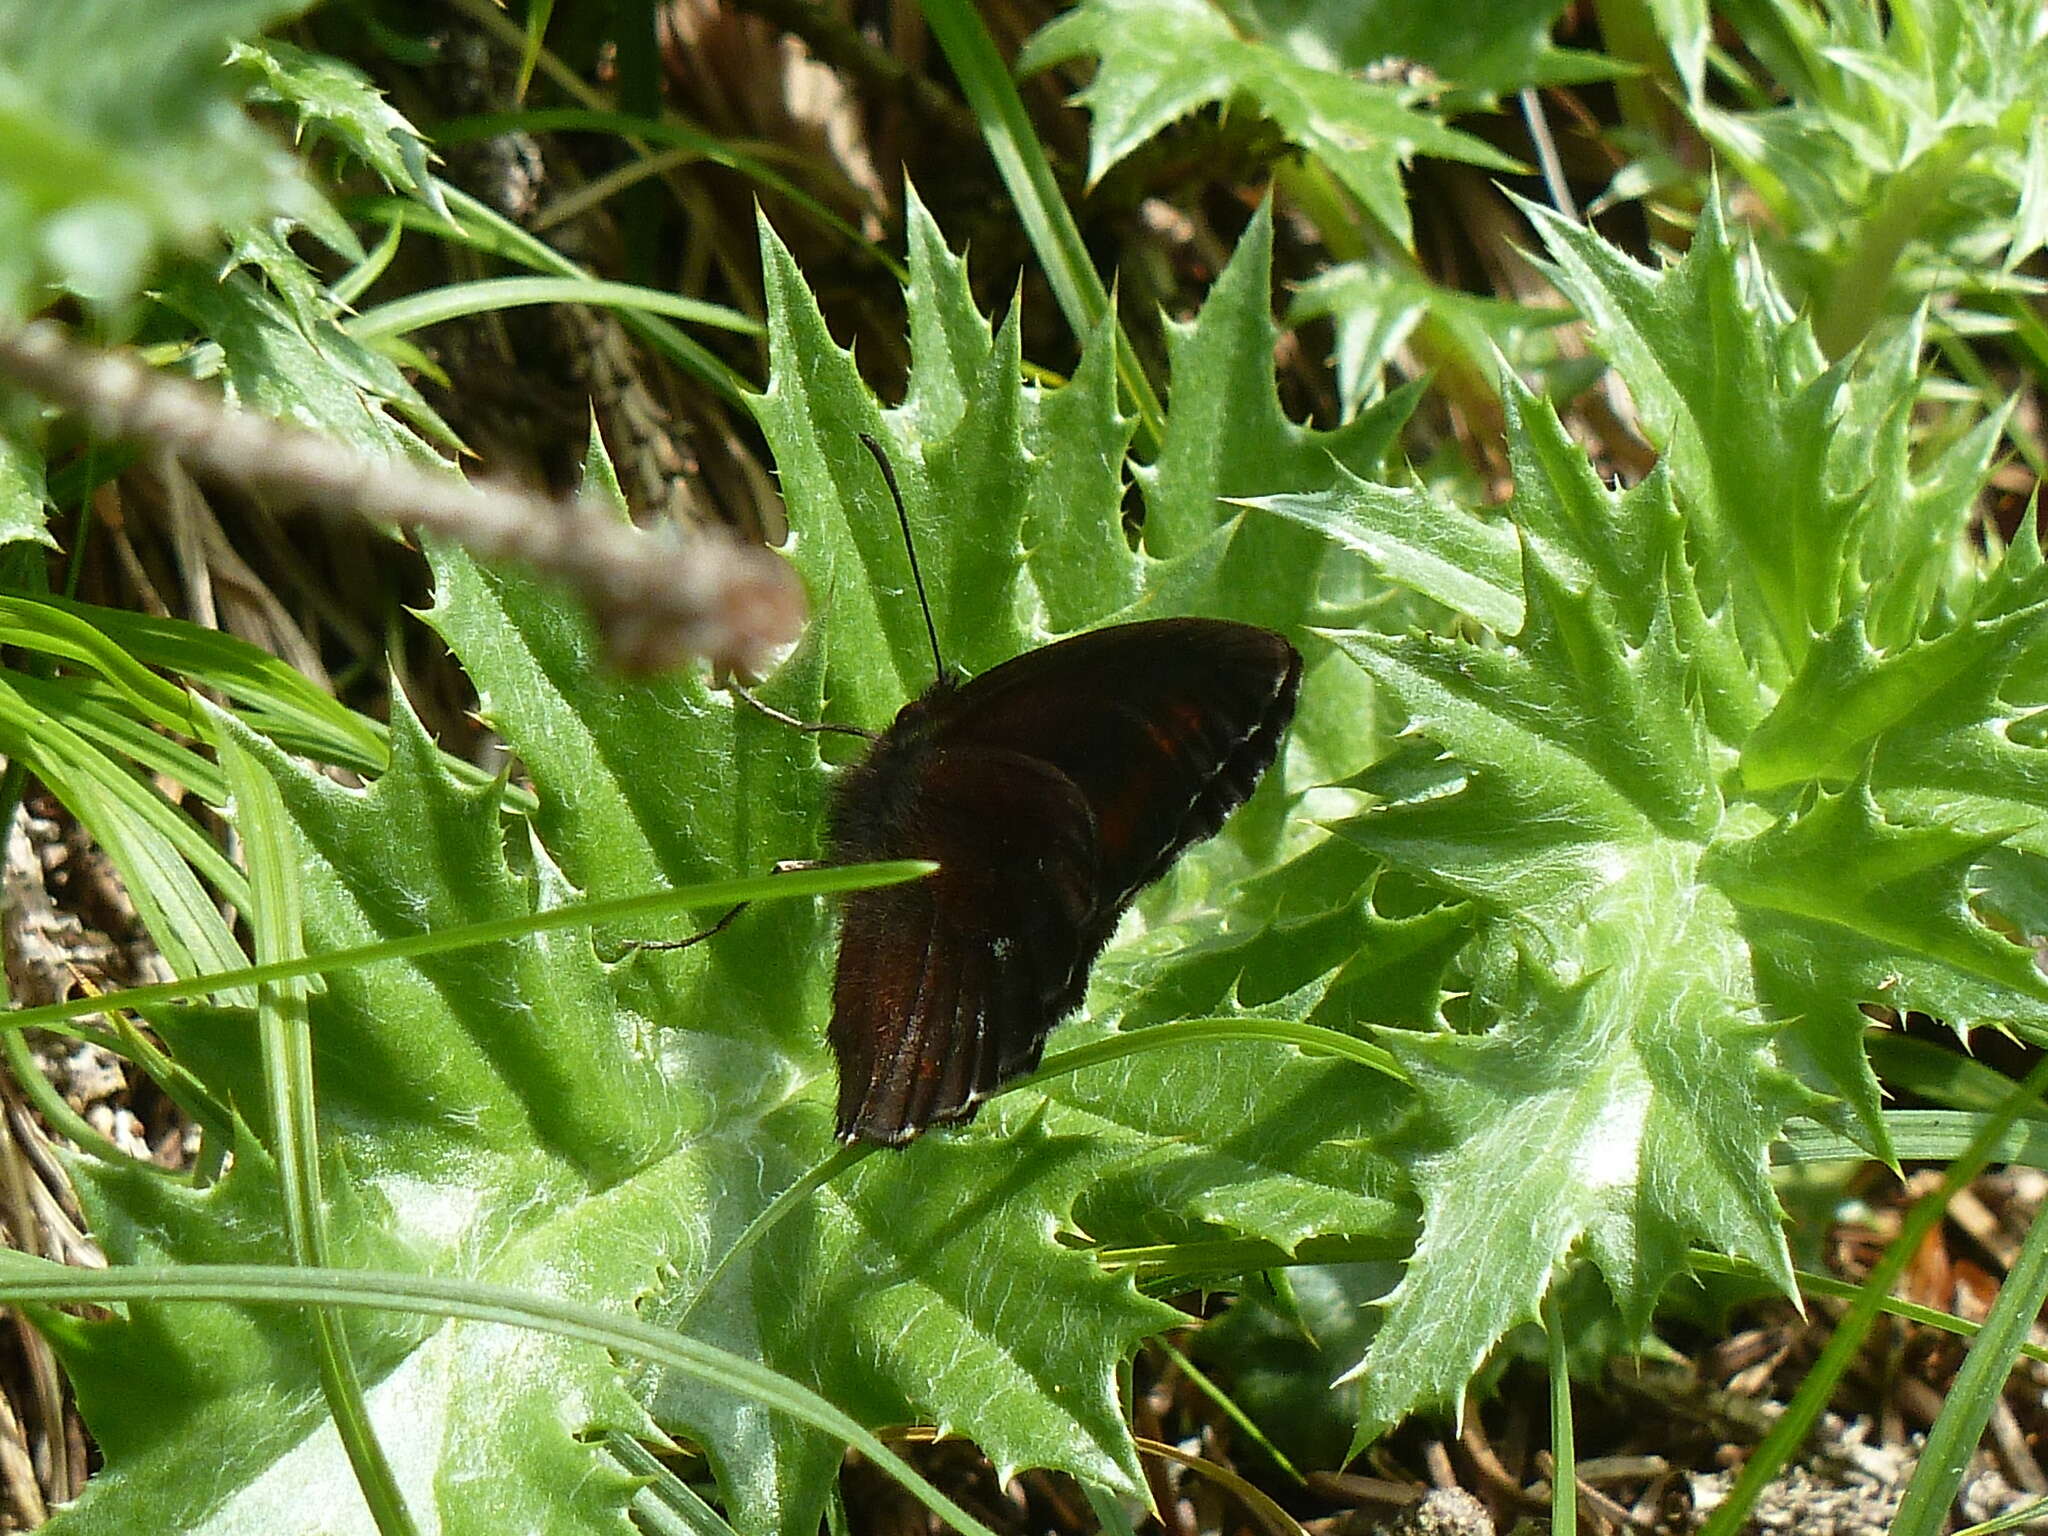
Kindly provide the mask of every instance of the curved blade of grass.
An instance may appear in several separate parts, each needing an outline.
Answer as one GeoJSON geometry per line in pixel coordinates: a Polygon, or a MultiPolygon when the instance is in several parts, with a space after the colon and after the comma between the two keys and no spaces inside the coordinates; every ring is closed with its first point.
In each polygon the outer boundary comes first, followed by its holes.
{"type": "MultiPolygon", "coordinates": [[[[1982,1131],[1986,1117],[1979,1112],[1940,1110],[1887,1111],[1884,1121],[1893,1138],[1893,1147],[1899,1159],[1946,1161],[1963,1155],[1982,1131]]],[[[1772,1150],[1773,1164],[1869,1160],[1870,1152],[1848,1139],[1809,1122],[1793,1122],[1772,1150]]],[[[2031,1115],[2002,1134],[1992,1151],[1994,1161],[2048,1169],[2048,1125],[2031,1115]]]]}
{"type": "MultiPolygon", "coordinates": [[[[225,802],[226,784],[216,766],[120,707],[126,701],[119,691],[87,677],[65,677],[50,681],[24,674],[0,672],[6,683],[36,709],[116,756],[172,779],[211,806],[225,802]]],[[[317,717],[260,705],[238,716],[246,726],[294,754],[375,777],[388,768],[387,729],[382,722],[350,717],[367,730],[338,733],[317,717]],[[374,751],[364,749],[364,738],[377,745],[374,751]]],[[[499,777],[471,762],[443,753],[442,764],[460,783],[475,786],[499,777]]],[[[538,807],[532,790],[505,782],[499,789],[506,810],[528,816],[538,807]]],[[[193,680],[234,699],[236,689],[223,686],[204,673],[193,680]]]]}
{"type": "Polygon", "coordinates": [[[1992,1536],[1996,1533],[2016,1529],[2032,1524],[2048,1512],[2048,1497],[2035,1499],[1988,1521],[1973,1524],[1955,1531],[1955,1536],[1992,1536]]]}
{"type": "MultiPolygon", "coordinates": [[[[288,1243],[294,1263],[309,1268],[325,1267],[330,1259],[318,1156],[311,1027],[304,984],[266,984],[258,989],[258,1035],[288,1243]]],[[[232,789],[235,819],[250,874],[252,898],[248,913],[258,964],[286,962],[303,956],[302,908],[284,805],[276,786],[238,738],[231,723],[213,733],[221,764],[232,789]]],[[[325,1402],[365,1502],[383,1536],[410,1536],[416,1529],[389,1462],[375,1434],[340,1314],[324,1308],[311,1312],[315,1357],[325,1402]]]]}
{"type": "Polygon", "coordinates": [[[603,1439],[607,1450],[629,1473],[644,1480],[644,1486],[636,1492],[633,1509],[642,1526],[660,1536],[736,1536],[732,1526],[638,1440],[617,1430],[608,1431],[603,1439]]]}
{"type": "Polygon", "coordinates": [[[187,1001],[228,991],[333,972],[369,964],[444,953],[535,933],[669,916],[686,911],[872,888],[923,877],[938,867],[928,861],[903,860],[710,882],[683,888],[575,903],[542,911],[266,964],[213,971],[182,979],[0,1014],[0,1028],[55,1027],[83,1015],[115,1009],[139,1009],[166,1002],[187,1001]]]}
{"type": "MultiPolygon", "coordinates": [[[[1085,345],[1113,306],[1063,198],[1008,69],[970,0],[922,0],[925,17],[977,120],[1025,229],[1078,344],[1085,345]]],[[[1163,440],[1164,410],[1121,324],[1116,325],[1117,375],[1139,419],[1135,441],[1146,457],[1155,457],[1163,440]]]]}
{"type": "MultiPolygon", "coordinates": [[[[241,874],[197,824],[135,775],[126,762],[99,749],[91,740],[71,730],[62,715],[39,711],[16,683],[34,681],[0,673],[0,750],[32,767],[64,804],[101,840],[127,830],[130,843],[144,835],[161,839],[180,859],[233,905],[240,906],[248,894],[241,874]]],[[[163,872],[155,859],[145,857],[123,875],[128,881],[163,872]]],[[[154,887],[133,895],[146,906],[159,894],[154,887]]]]}
{"type": "Polygon", "coordinates": [[[867,239],[858,228],[759,159],[732,148],[730,142],[675,119],[655,119],[600,107],[539,109],[455,118],[436,126],[436,142],[459,143],[510,132],[556,133],[586,131],[612,134],[629,141],[664,144],[733,171],[784,198],[888,267],[900,282],[907,281],[907,270],[893,256],[867,239]]]}
{"type": "MultiPolygon", "coordinates": [[[[108,1015],[109,1037],[99,1044],[117,1058],[136,1065],[187,1118],[213,1140],[201,1143],[204,1151],[211,1156],[221,1148],[257,1140],[254,1131],[232,1105],[218,1096],[198,1076],[171,1056],[124,1011],[108,1015]]],[[[0,1029],[0,1036],[15,1042],[22,1038],[21,1032],[0,1029]]]]}
{"type": "MultiPolygon", "coordinates": [[[[101,681],[110,698],[77,681],[24,684],[28,693],[103,745],[174,774],[188,788],[217,804],[221,793],[217,770],[149,732],[151,725],[192,736],[200,729],[186,690],[149,670],[155,666],[214,689],[249,710],[248,724],[292,750],[365,773],[380,773],[389,763],[384,728],[352,712],[274,656],[230,636],[173,620],[159,619],[53,596],[0,598],[0,639],[80,667],[101,681]],[[120,725],[117,703],[125,703],[139,725],[120,725]],[[71,707],[61,707],[57,689],[71,692],[71,707]]],[[[461,764],[464,782],[485,782],[489,776],[472,764],[461,764]]],[[[513,804],[530,809],[531,796],[520,790],[509,794],[513,804]]]]}
{"type": "Polygon", "coordinates": [[[2009,1375],[2027,1343],[2028,1334],[2048,1294],[2048,1225],[2037,1221],[2029,1229],[2018,1260],[2002,1280],[1992,1306],[1944,1400],[1891,1526],[1895,1536],[1939,1536],[2009,1375]]]}
{"type": "Polygon", "coordinates": [[[1999,1142],[2023,1110],[2048,1086],[2048,1060],[2035,1067],[1994,1115],[1987,1117],[1962,1157],[1949,1166],[1938,1189],[1912,1206],[1899,1232],[1874,1267],[1790,1403],[1743,1468],[1726,1498],[1701,1529],[1701,1536],[1737,1536],[1763,1489],[1802,1447],[1835,1388],[1861,1349],[1884,1301],[1929,1232],[1944,1216],[1948,1203],[1990,1160],[1999,1142]]]}
{"type": "Polygon", "coordinates": [[[1225,1391],[1162,1335],[1152,1342],[1181,1372],[1202,1393],[1253,1443],[1260,1447],[1297,1487],[1306,1487],[1305,1478],[1285,1454],[1225,1391]]]}
{"type": "Polygon", "coordinates": [[[52,601],[0,595],[0,644],[62,659],[95,672],[131,701],[139,713],[191,736],[200,733],[199,718],[192,700],[181,688],[157,676],[128,653],[101,628],[52,601]]]}
{"type": "MultiPolygon", "coordinates": [[[[214,689],[255,713],[251,724],[265,735],[280,736],[287,727],[302,741],[331,741],[332,749],[321,760],[380,773],[389,761],[388,746],[377,725],[354,713],[275,656],[230,635],[173,620],[157,618],[54,596],[33,599],[30,621],[55,624],[68,620],[103,637],[127,665],[160,668],[214,689]]],[[[167,699],[144,718],[194,735],[191,704],[178,689],[179,703],[174,713],[167,699]]],[[[85,661],[118,688],[121,682],[93,661],[85,661]]],[[[169,689],[173,686],[151,677],[156,689],[169,689]]]]}
{"type": "Polygon", "coordinates": [[[1176,1463],[1229,1491],[1252,1513],[1272,1536],[1306,1536],[1305,1528],[1268,1495],[1231,1469],[1170,1444],[1143,1436],[1133,1436],[1134,1442],[1141,1451],[1176,1463]]]}
{"type": "Polygon", "coordinates": [[[115,1304],[130,1302],[214,1301],[247,1304],[362,1308],[478,1321],[534,1329],[663,1365],[787,1414],[859,1450],[963,1536],[993,1536],[985,1526],[923,1478],[874,1434],[817,1394],[751,1360],[694,1339],[559,1298],[447,1278],[382,1271],[311,1269],[249,1265],[97,1270],[73,1269],[12,1250],[0,1250],[0,1301],[115,1304]]]}
{"type": "Polygon", "coordinates": [[[1287,1020],[1237,1017],[1218,1017],[1152,1025],[1055,1053],[1034,1072],[1002,1087],[997,1093],[1040,1087],[1054,1079],[1088,1067],[1153,1050],[1168,1049],[1199,1041],[1229,1040],[1288,1043],[1305,1050],[1339,1056],[1402,1082],[1410,1079],[1393,1055],[1379,1046],[1329,1028],[1287,1020]]]}
{"type": "Polygon", "coordinates": [[[691,150],[672,147],[655,151],[643,158],[623,160],[609,170],[560,195],[539,212],[530,226],[535,234],[544,236],[548,230],[575,220],[607,203],[640,203],[645,195],[635,192],[644,183],[657,181],[699,159],[691,150]]]}
{"type": "Polygon", "coordinates": [[[130,1155],[86,1121],[64,1098],[51,1083],[44,1067],[19,1031],[0,1031],[0,1054],[27,1100],[44,1116],[50,1127],[89,1155],[117,1163],[130,1155]]]}
{"type": "MultiPolygon", "coordinates": [[[[467,124],[505,120],[507,128],[519,127],[532,131],[573,131],[580,126],[618,134],[635,153],[646,157],[648,142],[664,142],[697,150],[704,158],[749,177],[786,198],[888,265],[901,282],[905,275],[902,267],[829,209],[756,159],[674,117],[656,119],[639,112],[618,110],[610,100],[550,50],[522,38],[513,22],[488,0],[448,0],[486,31],[533,54],[534,62],[567,97],[583,104],[581,108],[550,109],[587,114],[591,122],[551,121],[545,109],[459,120],[467,124]]],[[[437,136],[448,137],[445,124],[437,136]]]]}
{"type": "Polygon", "coordinates": [[[514,99],[523,101],[530,86],[534,71],[544,48],[545,33],[553,12],[553,0],[533,0],[528,6],[525,21],[525,44],[521,51],[513,92],[514,99]]]}
{"type": "Polygon", "coordinates": [[[1106,1270],[1132,1270],[1147,1293],[1168,1294],[1186,1290],[1209,1279],[1310,1265],[1404,1261],[1412,1256],[1413,1240],[1344,1235],[1304,1239],[1290,1252],[1265,1239],[1223,1239],[1098,1249],[1095,1258],[1106,1270]]]}
{"type": "MultiPolygon", "coordinates": [[[[1967,1339],[1976,1337],[1983,1325],[1975,1321],[1931,1307],[1888,1297],[1883,1309],[1887,1315],[1967,1339]]],[[[1820,1295],[1845,1300],[1854,1300],[1856,1287],[1833,1277],[1804,1271],[1795,1271],[1802,1294],[1820,1295]]],[[[2048,1364],[2048,1347],[2023,1342],[2018,1353],[2048,1364]]],[[[1722,1266],[1723,1272],[1753,1276],[1754,1271],[1745,1266],[1727,1263],[1722,1266]]]]}
{"type": "MultiPolygon", "coordinates": [[[[446,202],[453,224],[409,199],[385,196],[351,201],[346,208],[353,214],[417,228],[440,239],[465,245],[543,273],[593,282],[598,280],[555,249],[453,185],[437,180],[429,184],[446,202]]],[[[757,387],[736,375],[728,365],[668,321],[638,310],[620,310],[620,321],[630,332],[736,408],[745,409],[745,396],[757,387]]]]}
{"type": "MultiPolygon", "coordinates": [[[[1872,1067],[1890,1094],[1907,1093],[1957,1111],[1993,1112],[2012,1088],[2011,1079],[1989,1066],[1936,1043],[1900,1035],[1888,1029],[1874,1029],[1865,1037],[1872,1067]]],[[[2048,1112],[2035,1111],[2024,1118],[2043,1119],[2048,1112]]]]}
{"type": "Polygon", "coordinates": [[[176,781],[192,794],[216,807],[226,799],[226,784],[217,766],[119,707],[125,698],[116,691],[88,679],[74,678],[50,681],[24,673],[0,673],[1,677],[29,709],[64,726],[111,755],[176,781]]]}
{"type": "MultiPolygon", "coordinates": [[[[125,763],[117,762],[60,723],[31,709],[19,695],[0,681],[0,752],[31,767],[109,855],[143,922],[172,971],[187,974],[225,973],[243,965],[243,955],[194,870],[202,872],[222,898],[240,908],[247,900],[246,881],[187,817],[140,780],[125,763]]],[[[79,1014],[101,1011],[97,999],[81,998],[60,1006],[79,1014]]]]}
{"type": "Polygon", "coordinates": [[[403,225],[393,223],[388,226],[384,235],[362,260],[330,285],[329,294],[338,303],[346,306],[353,305],[381,276],[395,258],[402,241],[403,225]]]}
{"type": "MultiPolygon", "coordinates": [[[[129,659],[171,672],[222,694],[237,705],[245,724],[292,752],[368,775],[381,774],[389,765],[388,728],[353,712],[275,656],[230,635],[170,619],[161,619],[51,595],[32,599],[34,606],[74,617],[102,635],[129,659]]],[[[180,759],[184,766],[166,768],[189,789],[216,804],[222,792],[218,772],[198,759],[180,759]]],[[[495,776],[475,764],[444,753],[442,764],[464,784],[489,783],[495,776]]],[[[537,806],[531,791],[507,784],[501,792],[508,808],[527,814],[537,806]]],[[[93,711],[94,730],[79,724],[81,735],[111,737],[117,727],[93,711]]],[[[142,718],[174,730],[189,731],[190,717],[168,718],[153,711],[142,718]]],[[[89,684],[52,684],[86,689],[82,697],[99,698],[89,684]]],[[[137,750],[136,760],[152,764],[155,759],[137,750]]],[[[128,690],[113,689],[124,697],[134,698],[128,690]]]]}
{"type": "Polygon", "coordinates": [[[432,288],[370,309],[342,323],[345,332],[365,343],[408,333],[461,316],[533,305],[574,303],[626,312],[645,312],[748,335],[765,335],[765,326],[728,307],[627,283],[554,277],[529,276],[484,279],[432,288]]]}
{"type": "Polygon", "coordinates": [[[879,1150],[873,1143],[854,1142],[842,1145],[799,1177],[763,1208],[720,1259],[672,1321],[678,1328],[713,1291],[723,1275],[797,1206],[839,1174],[879,1150]]]}

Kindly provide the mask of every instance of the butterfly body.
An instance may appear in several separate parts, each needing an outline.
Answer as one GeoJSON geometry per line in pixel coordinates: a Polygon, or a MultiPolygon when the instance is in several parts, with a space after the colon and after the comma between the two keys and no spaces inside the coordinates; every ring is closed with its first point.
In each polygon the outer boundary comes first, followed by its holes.
{"type": "Polygon", "coordinates": [[[1090,970],[1129,904],[1193,842],[1213,834],[1273,761],[1298,693],[1301,659],[1283,637],[1245,624],[1189,617],[1093,630],[1020,655],[962,684],[943,678],[910,704],[834,788],[827,837],[833,863],[929,857],[942,867],[924,881],[856,894],[846,900],[830,1037],[839,1065],[838,1131],[842,1139],[902,1145],[930,1125],[963,1121],[1002,1083],[1035,1067],[1050,1029],[1081,1003],[1090,970]]]}

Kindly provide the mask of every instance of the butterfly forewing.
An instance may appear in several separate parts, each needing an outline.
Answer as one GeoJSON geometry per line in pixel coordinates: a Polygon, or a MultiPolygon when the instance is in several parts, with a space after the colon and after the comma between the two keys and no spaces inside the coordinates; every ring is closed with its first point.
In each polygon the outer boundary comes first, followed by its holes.
{"type": "Polygon", "coordinates": [[[1231,811],[1244,802],[1275,755],[1298,694],[1300,657],[1282,636],[1250,625],[1196,618],[1175,618],[1093,631],[1026,653],[972,680],[956,693],[944,727],[959,738],[1031,753],[1054,765],[1079,788],[1095,815],[1105,882],[1122,904],[1161,875],[1187,845],[1212,835],[1231,811]]]}
{"type": "Polygon", "coordinates": [[[840,1069],[839,1134],[899,1145],[930,1124],[964,1119],[1002,1082],[1035,1066],[1050,1028],[1081,1002],[1089,970],[1130,901],[1192,842],[1213,834],[1272,762],[1298,692],[1301,658],[1281,636],[1245,625],[1204,619],[1170,619],[1093,631],[1023,654],[960,686],[940,683],[910,705],[835,790],[830,838],[835,863],[921,856],[943,866],[925,881],[848,898],[830,1034],[840,1069]]]}

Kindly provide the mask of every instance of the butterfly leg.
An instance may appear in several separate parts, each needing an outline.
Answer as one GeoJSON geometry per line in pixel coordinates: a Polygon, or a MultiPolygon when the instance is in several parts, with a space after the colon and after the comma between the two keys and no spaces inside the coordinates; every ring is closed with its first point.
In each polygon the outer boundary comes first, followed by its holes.
{"type": "Polygon", "coordinates": [[[727,690],[748,706],[765,717],[805,734],[827,733],[853,735],[872,742],[878,739],[875,733],[857,727],[831,722],[805,722],[762,701],[735,679],[725,685],[727,690]]]}
{"type": "MultiPolygon", "coordinates": [[[[616,958],[623,958],[624,954],[637,951],[675,951],[689,948],[723,933],[752,903],[741,902],[735,904],[710,926],[681,939],[664,941],[626,941],[616,958]]],[[[771,868],[771,875],[781,875],[826,867],[822,860],[779,860],[771,868]]]]}

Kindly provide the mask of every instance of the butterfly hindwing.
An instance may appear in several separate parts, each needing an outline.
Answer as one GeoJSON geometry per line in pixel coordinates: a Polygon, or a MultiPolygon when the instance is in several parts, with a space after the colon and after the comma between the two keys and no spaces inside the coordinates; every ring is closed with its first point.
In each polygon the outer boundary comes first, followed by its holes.
{"type": "MultiPolygon", "coordinates": [[[[888,827],[835,825],[834,860],[910,857],[934,858],[942,868],[920,882],[852,894],[845,903],[830,1037],[839,1066],[838,1129],[843,1138],[901,1144],[929,1124],[962,1119],[1001,1082],[1035,1067],[1054,1010],[1075,987],[1073,972],[1098,881],[1091,813],[1073,785],[1048,764],[1015,753],[965,746],[933,749],[920,756],[915,792],[889,805],[902,816],[888,827]]],[[[886,742],[864,769],[890,750],[886,742]]]]}

